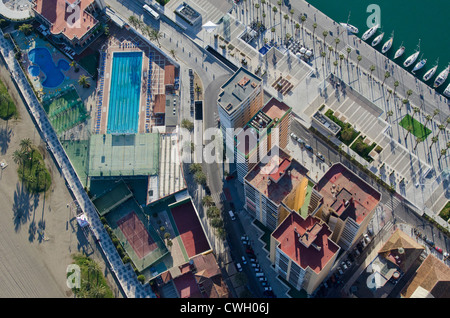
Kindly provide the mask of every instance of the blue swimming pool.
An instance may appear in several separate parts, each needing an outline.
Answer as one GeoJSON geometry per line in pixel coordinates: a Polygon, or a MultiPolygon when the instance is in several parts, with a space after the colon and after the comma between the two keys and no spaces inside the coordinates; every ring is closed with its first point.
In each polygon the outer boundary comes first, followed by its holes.
{"type": "Polygon", "coordinates": [[[143,56],[142,52],[115,52],[113,55],[109,98],[108,117],[107,132],[112,134],[131,133],[137,133],[138,127],[141,83],[142,63],[143,56]]]}
{"type": "Polygon", "coordinates": [[[34,64],[29,70],[32,75],[35,76],[39,75],[37,67],[45,74],[45,79],[42,83],[42,86],[49,88],[54,88],[60,85],[64,81],[65,75],[61,72],[69,70],[70,66],[69,62],[64,59],[59,60],[55,66],[52,56],[50,52],[47,48],[38,47],[29,51],[28,54],[29,60],[34,64]]]}

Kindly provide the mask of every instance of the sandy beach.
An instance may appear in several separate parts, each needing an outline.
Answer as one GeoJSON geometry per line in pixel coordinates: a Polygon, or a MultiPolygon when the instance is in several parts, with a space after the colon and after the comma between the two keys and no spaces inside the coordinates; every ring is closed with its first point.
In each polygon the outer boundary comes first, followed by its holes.
{"type": "Polygon", "coordinates": [[[8,166],[0,172],[0,241],[0,297],[73,297],[73,294],[66,284],[66,267],[72,263],[72,253],[84,252],[98,262],[113,289],[115,297],[121,297],[114,278],[106,267],[102,255],[91,238],[87,239],[77,225],[68,205],[74,200],[66,187],[64,180],[50,155],[45,149],[45,144],[42,140],[12,80],[3,60],[0,60],[0,78],[7,87],[19,111],[19,119],[11,119],[7,121],[0,120],[0,158],[6,161],[8,166]],[[27,192],[18,179],[17,166],[12,159],[12,155],[19,146],[20,141],[25,138],[30,138],[34,144],[44,153],[45,163],[52,176],[52,186],[46,194],[32,195],[27,192]],[[43,235],[39,235],[39,230],[43,230],[43,235]]]}

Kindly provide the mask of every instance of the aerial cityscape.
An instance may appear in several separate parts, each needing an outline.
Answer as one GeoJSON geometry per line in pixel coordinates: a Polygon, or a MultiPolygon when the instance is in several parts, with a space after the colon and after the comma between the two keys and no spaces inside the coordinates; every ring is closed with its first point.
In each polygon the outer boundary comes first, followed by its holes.
{"type": "MultiPolygon", "coordinates": [[[[180,313],[249,312],[269,314],[269,299],[344,298],[450,298],[450,133],[450,37],[429,40],[425,29],[416,33],[391,18],[400,1],[245,0],[0,0],[0,205],[0,298],[109,298],[204,299],[202,303],[184,303],[175,309],[180,313]],[[255,299],[254,306],[240,307],[239,299],[255,299]],[[205,298],[227,301],[221,309],[205,298]]],[[[448,4],[442,4],[433,15],[424,15],[428,25],[438,21],[441,32],[449,29],[448,4]]],[[[409,19],[422,11],[415,7],[409,19]]]]}

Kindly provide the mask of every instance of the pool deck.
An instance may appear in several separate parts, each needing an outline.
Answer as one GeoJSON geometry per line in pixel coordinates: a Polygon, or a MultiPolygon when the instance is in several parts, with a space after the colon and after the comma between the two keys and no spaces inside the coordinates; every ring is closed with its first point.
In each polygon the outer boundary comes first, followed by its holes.
{"type": "Polygon", "coordinates": [[[99,76],[97,87],[97,98],[102,95],[103,99],[101,108],[99,129],[95,129],[95,125],[99,119],[97,111],[95,117],[93,131],[102,134],[106,134],[107,130],[109,106],[109,95],[111,87],[111,79],[113,56],[115,52],[143,52],[142,67],[141,91],[139,109],[139,114],[138,133],[142,133],[151,132],[151,128],[155,123],[155,119],[153,115],[154,99],[155,94],[164,94],[165,90],[164,81],[164,68],[166,63],[166,59],[140,39],[139,45],[135,45],[135,38],[126,39],[122,38],[111,38],[103,50],[106,54],[103,90],[103,94],[100,93],[100,85],[102,78],[99,76]],[[150,101],[150,113],[146,112],[148,92],[147,89],[148,82],[145,74],[149,74],[149,61],[150,55],[152,55],[151,91],[152,97],[150,101]]]}

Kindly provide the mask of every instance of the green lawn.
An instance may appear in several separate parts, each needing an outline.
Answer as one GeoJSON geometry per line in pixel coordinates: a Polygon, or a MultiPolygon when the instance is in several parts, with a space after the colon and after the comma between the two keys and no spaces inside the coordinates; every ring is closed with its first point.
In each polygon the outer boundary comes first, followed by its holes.
{"type": "Polygon", "coordinates": [[[11,97],[8,92],[6,87],[2,81],[0,81],[0,118],[6,120],[17,114],[17,110],[15,105],[11,97]]]}
{"type": "Polygon", "coordinates": [[[337,136],[338,139],[346,145],[349,146],[355,139],[359,134],[359,132],[354,129],[350,123],[345,123],[335,116],[334,117],[334,112],[330,109],[329,108],[325,114],[325,115],[341,127],[341,129],[337,136]]]}
{"type": "Polygon", "coordinates": [[[450,200],[441,211],[439,215],[442,218],[447,222],[450,217],[450,200]]]}
{"type": "Polygon", "coordinates": [[[432,131],[423,125],[418,121],[408,114],[399,122],[400,126],[407,130],[409,128],[407,127],[412,127],[412,131],[411,132],[416,138],[420,138],[424,141],[430,133],[431,134],[432,131]]]}
{"type": "Polygon", "coordinates": [[[351,145],[351,149],[355,151],[357,153],[363,158],[370,163],[374,160],[369,155],[371,151],[375,148],[376,144],[374,141],[371,145],[369,145],[365,143],[364,142],[365,137],[361,136],[359,136],[357,140],[351,145]]]}

